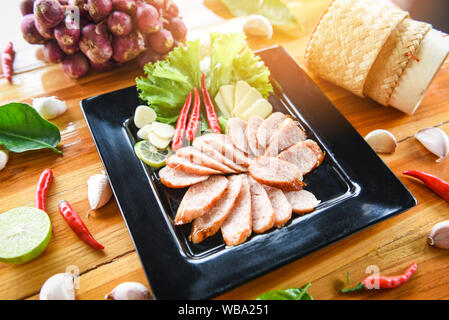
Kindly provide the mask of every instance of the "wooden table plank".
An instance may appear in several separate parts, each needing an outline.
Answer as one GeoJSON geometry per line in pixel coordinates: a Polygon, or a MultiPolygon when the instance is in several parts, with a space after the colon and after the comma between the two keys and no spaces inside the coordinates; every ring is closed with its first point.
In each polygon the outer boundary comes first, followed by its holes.
{"type": "MultiPolygon", "coordinates": [[[[59,65],[44,66],[35,56],[37,46],[29,46],[20,39],[19,31],[7,32],[0,28],[0,45],[6,43],[7,37],[12,37],[18,50],[17,70],[21,73],[15,75],[12,87],[0,78],[0,104],[15,101],[31,102],[33,97],[55,95],[67,102],[68,111],[53,122],[61,129],[64,155],[60,156],[48,151],[43,151],[12,155],[7,167],[0,173],[0,212],[19,206],[33,204],[35,184],[41,171],[49,166],[55,171],[55,179],[50,189],[48,203],[50,216],[54,226],[54,236],[44,254],[34,261],[20,266],[0,265],[0,299],[36,298],[42,284],[52,274],[65,271],[68,265],[76,265],[81,272],[80,288],[77,292],[78,299],[100,299],[121,281],[138,281],[147,284],[143,270],[115,201],[100,210],[100,217],[85,219],[87,226],[99,241],[106,245],[105,253],[95,252],[78,240],[57,211],[58,200],[65,198],[70,201],[82,216],[88,210],[87,191],[87,178],[103,169],[79,107],[79,101],[88,97],[134,85],[134,78],[142,73],[131,63],[106,73],[92,73],[77,82],[64,76],[59,65]]],[[[311,292],[316,299],[430,299],[447,299],[449,286],[446,268],[449,259],[444,250],[430,248],[424,240],[432,225],[449,217],[448,204],[419,183],[408,178],[400,178],[417,198],[420,204],[413,209],[248,283],[219,297],[230,299],[251,299],[265,291],[299,286],[312,281],[311,292]],[[385,292],[372,292],[349,296],[341,296],[338,291],[349,270],[354,283],[364,277],[367,265],[378,265],[384,274],[393,274],[401,272],[414,259],[419,263],[419,271],[407,286],[385,292]]],[[[417,113],[411,117],[389,108],[382,107],[367,99],[362,99],[321,79],[314,78],[322,90],[362,135],[379,128],[391,130],[401,142],[395,155],[381,157],[398,176],[405,169],[422,169],[449,179],[448,161],[436,164],[434,157],[412,138],[416,131],[428,126],[439,126],[449,133],[449,61],[447,61],[435,80],[417,113]]],[[[288,1],[290,7],[304,26],[303,30],[288,28],[276,28],[273,40],[247,38],[251,48],[258,49],[277,44],[282,44],[300,64],[304,67],[304,51],[311,29],[330,0],[288,1]]],[[[238,31],[243,20],[239,18],[232,19],[226,8],[217,0],[177,1],[189,27],[189,38],[199,38],[207,42],[211,31],[238,31]]],[[[8,17],[0,25],[19,25],[17,3],[9,2],[4,9],[8,17]]]]}

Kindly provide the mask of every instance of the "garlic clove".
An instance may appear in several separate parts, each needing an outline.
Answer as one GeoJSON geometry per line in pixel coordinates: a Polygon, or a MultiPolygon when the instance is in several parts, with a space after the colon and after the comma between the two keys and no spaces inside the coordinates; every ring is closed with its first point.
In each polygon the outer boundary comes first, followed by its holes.
{"type": "Polygon", "coordinates": [[[102,174],[98,174],[91,176],[88,180],[88,198],[91,210],[95,210],[100,208],[106,204],[110,200],[112,196],[112,190],[109,183],[108,177],[103,173],[102,174]]]}
{"type": "Polygon", "coordinates": [[[248,35],[258,36],[268,38],[266,39],[271,39],[273,35],[273,29],[272,25],[269,20],[265,17],[261,15],[250,15],[246,21],[243,26],[243,31],[248,35]]]}
{"type": "Polygon", "coordinates": [[[75,300],[75,283],[76,281],[74,275],[70,273],[60,273],[54,275],[47,280],[42,287],[40,291],[40,300],[75,300]]]}
{"type": "Polygon", "coordinates": [[[427,149],[434,154],[440,158],[435,161],[439,162],[443,160],[449,153],[449,138],[447,134],[439,128],[432,127],[426,128],[419,131],[415,134],[415,138],[427,149]]]}
{"type": "Polygon", "coordinates": [[[449,220],[448,220],[436,224],[429,233],[428,240],[429,245],[445,249],[449,249],[449,220]]]}
{"type": "Polygon", "coordinates": [[[59,116],[65,112],[67,108],[65,102],[60,100],[53,96],[51,97],[45,97],[37,98],[33,99],[33,106],[37,111],[43,118],[48,120],[53,119],[59,116]]]}
{"type": "Polygon", "coordinates": [[[368,144],[372,147],[375,152],[380,153],[394,153],[398,145],[396,138],[392,133],[386,130],[382,129],[378,129],[371,132],[366,135],[365,139],[368,144]]]}
{"type": "Polygon", "coordinates": [[[9,159],[9,153],[6,149],[2,149],[1,145],[0,147],[0,171],[4,169],[9,159]]]}
{"type": "Polygon", "coordinates": [[[120,300],[151,300],[151,295],[147,288],[143,285],[137,282],[124,282],[115,287],[112,291],[105,296],[105,299],[120,300]]]}
{"type": "Polygon", "coordinates": [[[149,139],[149,134],[152,130],[152,125],[154,124],[147,124],[138,130],[137,135],[140,139],[147,140],[149,139]]]}
{"type": "Polygon", "coordinates": [[[134,117],[134,122],[137,128],[141,128],[146,125],[150,124],[154,121],[156,120],[157,116],[155,112],[152,108],[149,107],[144,105],[139,105],[136,109],[134,117]]]}

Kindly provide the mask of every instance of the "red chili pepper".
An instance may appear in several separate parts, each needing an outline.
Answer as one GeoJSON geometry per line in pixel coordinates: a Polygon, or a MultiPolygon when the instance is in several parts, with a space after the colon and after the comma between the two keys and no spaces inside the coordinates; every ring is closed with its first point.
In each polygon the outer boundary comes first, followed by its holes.
{"type": "Polygon", "coordinates": [[[211,129],[213,133],[217,133],[221,134],[222,132],[218,119],[215,109],[215,108],[209,93],[206,87],[205,80],[205,76],[203,72],[201,82],[201,87],[204,105],[206,110],[207,118],[210,128],[211,129]]]}
{"type": "Polygon", "coordinates": [[[58,204],[59,211],[71,228],[77,235],[80,239],[93,248],[101,251],[105,247],[96,241],[88,230],[79,216],[70,204],[67,201],[63,200],[58,204]]]}
{"type": "Polygon", "coordinates": [[[449,202],[449,183],[446,181],[441,179],[436,176],[421,171],[413,170],[408,170],[403,172],[403,174],[414,177],[420,180],[430,189],[436,193],[444,199],[449,202]]]}
{"type": "Polygon", "coordinates": [[[391,289],[396,288],[404,284],[410,279],[417,269],[417,263],[413,262],[411,266],[401,275],[395,276],[389,276],[371,275],[367,277],[355,287],[347,289],[341,289],[340,292],[343,293],[347,293],[365,290],[369,290],[377,280],[379,284],[379,289],[391,289]]]}
{"type": "Polygon", "coordinates": [[[197,132],[199,127],[200,119],[201,103],[199,93],[197,89],[198,88],[194,88],[194,100],[192,110],[187,127],[186,132],[186,137],[188,141],[192,141],[194,138],[197,132]]]}
{"type": "Polygon", "coordinates": [[[178,118],[177,124],[175,130],[172,141],[172,150],[175,151],[182,147],[183,143],[184,133],[185,135],[187,121],[191,103],[192,99],[192,92],[189,92],[187,98],[178,118]]]}
{"type": "Polygon", "coordinates": [[[12,82],[13,62],[14,58],[14,54],[13,43],[12,42],[8,42],[8,43],[1,55],[1,64],[2,66],[3,74],[10,84],[12,82]]]}
{"type": "Polygon", "coordinates": [[[412,59],[418,62],[420,62],[420,59],[416,57],[413,53],[409,52],[408,54],[407,52],[407,56],[408,56],[412,59]]]}
{"type": "Polygon", "coordinates": [[[35,197],[35,202],[36,208],[37,208],[46,212],[47,212],[46,207],[46,200],[48,192],[49,187],[53,176],[53,173],[51,169],[45,169],[41,174],[36,188],[35,197]]]}

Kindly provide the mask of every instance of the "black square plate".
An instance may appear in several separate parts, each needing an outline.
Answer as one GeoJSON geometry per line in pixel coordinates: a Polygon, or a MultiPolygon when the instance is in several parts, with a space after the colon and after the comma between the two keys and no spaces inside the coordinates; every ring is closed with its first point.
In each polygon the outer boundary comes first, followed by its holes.
{"type": "Polygon", "coordinates": [[[114,193],[141,260],[155,297],[159,299],[205,299],[213,297],[263,274],[326,246],[416,205],[416,200],[343,116],[338,111],[308,76],[282,47],[275,47],[258,52],[271,71],[275,94],[269,98],[275,110],[290,114],[303,126],[309,137],[317,141],[326,153],[325,161],[321,166],[305,177],[307,189],[315,194],[322,202],[313,213],[302,217],[296,216],[284,227],[259,235],[254,235],[243,244],[236,247],[225,247],[220,232],[196,246],[187,240],[191,225],[175,227],[173,222],[177,207],[185,191],[168,189],[159,182],[158,175],[136,157],[133,148],[137,140],[135,127],[132,120],[136,106],[140,104],[135,86],[84,100],[81,106],[98,150],[109,177],[114,193]]]}

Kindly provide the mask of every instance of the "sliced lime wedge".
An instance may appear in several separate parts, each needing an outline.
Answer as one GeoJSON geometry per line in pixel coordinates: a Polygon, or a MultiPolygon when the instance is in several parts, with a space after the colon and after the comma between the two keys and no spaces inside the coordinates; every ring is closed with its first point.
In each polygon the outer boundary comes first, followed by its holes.
{"type": "Polygon", "coordinates": [[[171,155],[171,150],[168,146],[166,149],[160,149],[151,144],[148,140],[144,140],[137,143],[134,148],[136,154],[138,158],[148,165],[154,168],[159,168],[165,165],[165,160],[166,162],[167,157],[171,155]]]}
{"type": "Polygon", "coordinates": [[[46,212],[32,207],[20,207],[11,210],[4,213],[0,214],[0,261],[12,264],[18,264],[25,263],[39,256],[47,246],[51,237],[51,222],[46,212]]]}

